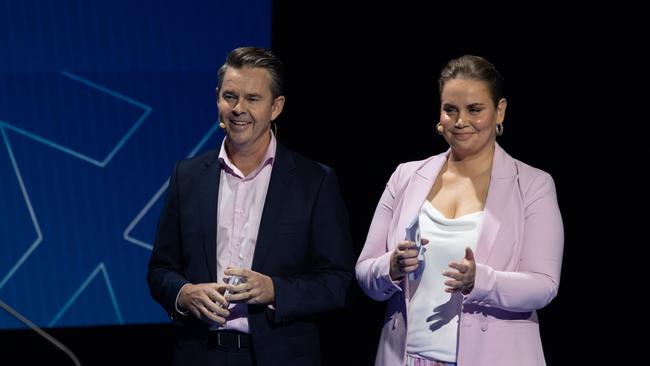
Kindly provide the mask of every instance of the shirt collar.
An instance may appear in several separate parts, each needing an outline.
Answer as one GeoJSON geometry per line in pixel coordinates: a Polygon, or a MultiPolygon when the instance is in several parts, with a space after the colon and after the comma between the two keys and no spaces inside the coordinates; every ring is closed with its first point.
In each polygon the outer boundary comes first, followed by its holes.
{"type": "Polygon", "coordinates": [[[275,158],[277,143],[273,131],[271,131],[271,139],[264,156],[256,169],[251,172],[246,178],[243,174],[228,157],[225,146],[227,136],[223,139],[218,157],[222,167],[225,171],[242,179],[253,179],[262,169],[262,168],[268,164],[273,165],[275,158]]]}

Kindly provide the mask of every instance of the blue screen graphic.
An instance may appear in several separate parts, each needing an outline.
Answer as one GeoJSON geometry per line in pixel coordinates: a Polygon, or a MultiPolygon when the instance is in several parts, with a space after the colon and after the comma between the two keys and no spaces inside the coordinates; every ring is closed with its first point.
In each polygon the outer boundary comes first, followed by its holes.
{"type": "MultiPolygon", "coordinates": [[[[0,298],[36,324],[47,327],[163,322],[167,319],[161,307],[151,300],[145,277],[157,221],[174,161],[218,146],[224,136],[216,123],[217,115],[215,101],[216,71],[230,50],[241,45],[271,46],[271,0],[235,1],[78,1],[0,1],[0,298]]],[[[20,328],[24,325],[0,309],[0,328],[20,328]]]]}

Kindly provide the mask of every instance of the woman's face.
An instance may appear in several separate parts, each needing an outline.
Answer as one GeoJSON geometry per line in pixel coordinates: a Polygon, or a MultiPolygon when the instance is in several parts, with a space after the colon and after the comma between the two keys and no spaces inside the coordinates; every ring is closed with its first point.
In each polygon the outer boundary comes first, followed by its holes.
{"type": "Polygon", "coordinates": [[[507,103],[503,97],[495,108],[488,85],[484,82],[479,80],[458,78],[448,80],[443,87],[441,98],[440,123],[443,129],[443,136],[458,157],[463,157],[478,154],[493,147],[496,136],[496,125],[503,122],[507,103]]]}

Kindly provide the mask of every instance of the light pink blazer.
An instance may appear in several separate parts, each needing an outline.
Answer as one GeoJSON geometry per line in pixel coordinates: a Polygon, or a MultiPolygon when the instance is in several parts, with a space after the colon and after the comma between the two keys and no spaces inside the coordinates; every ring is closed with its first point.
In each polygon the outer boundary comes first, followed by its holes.
{"type": "MultiPolygon", "coordinates": [[[[457,362],[459,366],[523,366],[545,365],[536,311],[549,303],[556,295],[558,290],[563,250],[563,226],[557,202],[554,183],[550,175],[512,158],[497,144],[495,148],[490,183],[475,256],[477,262],[475,285],[470,294],[464,297],[460,319],[457,362]]],[[[408,281],[402,281],[396,287],[389,278],[389,258],[399,242],[404,240],[405,229],[418,213],[450,151],[448,151],[421,161],[410,162],[399,165],[391,177],[376,209],[366,242],[356,265],[356,276],[365,294],[378,301],[388,300],[388,304],[375,364],[395,366],[405,364],[407,311],[410,294],[408,281]]]]}

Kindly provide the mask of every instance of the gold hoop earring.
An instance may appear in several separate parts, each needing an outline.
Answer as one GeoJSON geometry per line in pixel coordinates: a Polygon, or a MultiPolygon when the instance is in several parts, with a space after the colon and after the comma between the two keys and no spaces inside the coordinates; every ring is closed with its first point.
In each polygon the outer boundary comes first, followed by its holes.
{"type": "Polygon", "coordinates": [[[441,122],[438,122],[436,125],[436,130],[437,134],[442,135],[443,135],[444,129],[442,125],[441,126],[441,122]]]}
{"type": "Polygon", "coordinates": [[[500,123],[496,125],[496,134],[497,136],[501,136],[502,135],[504,131],[504,127],[503,127],[502,123],[500,123]]]}
{"type": "Polygon", "coordinates": [[[226,127],[225,123],[221,121],[219,121],[219,127],[223,129],[227,128],[226,127]]]}

